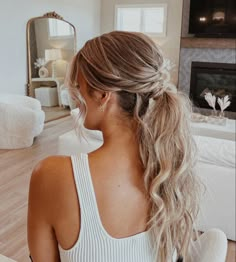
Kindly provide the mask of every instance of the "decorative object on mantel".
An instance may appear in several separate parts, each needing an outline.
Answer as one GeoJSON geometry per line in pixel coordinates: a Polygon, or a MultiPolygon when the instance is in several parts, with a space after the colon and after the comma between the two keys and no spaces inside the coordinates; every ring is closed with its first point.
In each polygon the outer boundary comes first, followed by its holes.
{"type": "Polygon", "coordinates": [[[227,95],[222,98],[220,98],[218,97],[217,101],[220,107],[221,111],[220,110],[220,115],[218,116],[223,117],[224,117],[224,111],[231,103],[229,100],[229,96],[227,95]]]}
{"type": "Polygon", "coordinates": [[[44,78],[48,77],[49,73],[46,67],[45,66],[47,62],[46,61],[44,58],[38,58],[34,64],[35,66],[35,68],[39,68],[39,69],[38,73],[40,78],[44,78]]]}
{"type": "Polygon", "coordinates": [[[224,116],[224,110],[229,106],[231,102],[229,100],[229,95],[227,95],[221,98],[219,97],[216,99],[216,98],[215,94],[214,96],[211,92],[206,92],[204,96],[204,97],[208,104],[213,109],[212,112],[211,116],[206,117],[204,120],[209,123],[220,125],[225,125],[226,123],[226,119],[224,116]],[[217,99],[217,103],[219,104],[221,110],[218,115],[216,108],[215,107],[216,101],[217,99]]]}
{"type": "Polygon", "coordinates": [[[215,116],[217,115],[215,107],[216,100],[216,96],[209,92],[205,93],[204,97],[207,102],[209,106],[213,108],[213,112],[212,115],[215,116]]]}

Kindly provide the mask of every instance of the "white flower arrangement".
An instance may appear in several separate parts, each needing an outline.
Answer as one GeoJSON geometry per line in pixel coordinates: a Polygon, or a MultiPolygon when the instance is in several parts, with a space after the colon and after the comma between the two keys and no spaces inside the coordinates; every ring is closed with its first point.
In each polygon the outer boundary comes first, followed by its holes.
{"type": "Polygon", "coordinates": [[[216,110],[215,105],[217,100],[218,105],[219,104],[221,112],[223,115],[223,111],[232,103],[229,100],[229,96],[227,95],[221,98],[219,96],[216,100],[216,97],[214,94],[213,96],[211,92],[206,92],[204,96],[205,99],[210,107],[212,107],[215,112],[216,112],[216,110]]]}
{"type": "Polygon", "coordinates": [[[215,106],[216,100],[216,96],[214,95],[211,94],[213,93],[208,92],[206,93],[205,93],[204,97],[210,107],[212,107],[214,111],[216,111],[215,106]]]}
{"type": "Polygon", "coordinates": [[[227,95],[222,98],[220,98],[218,97],[217,101],[220,107],[221,111],[222,114],[223,112],[231,103],[229,100],[229,96],[227,95]]]}
{"type": "Polygon", "coordinates": [[[35,63],[34,61],[34,64],[35,68],[40,68],[46,65],[47,62],[46,62],[45,58],[37,58],[35,63]]]}

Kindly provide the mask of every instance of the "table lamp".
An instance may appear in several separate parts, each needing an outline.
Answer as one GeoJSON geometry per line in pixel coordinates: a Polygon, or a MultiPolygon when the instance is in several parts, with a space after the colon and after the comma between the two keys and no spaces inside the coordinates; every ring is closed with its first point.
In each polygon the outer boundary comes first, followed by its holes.
{"type": "Polygon", "coordinates": [[[52,77],[56,77],[56,64],[55,66],[56,60],[57,60],[62,58],[61,51],[61,49],[46,49],[45,52],[45,60],[48,61],[52,61],[52,77]]]}

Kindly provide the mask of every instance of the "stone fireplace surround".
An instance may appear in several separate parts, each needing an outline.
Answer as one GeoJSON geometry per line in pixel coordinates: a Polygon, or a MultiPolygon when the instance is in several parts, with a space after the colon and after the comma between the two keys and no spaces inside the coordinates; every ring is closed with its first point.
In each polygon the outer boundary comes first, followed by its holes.
{"type": "MultiPolygon", "coordinates": [[[[189,95],[190,91],[191,67],[192,62],[224,63],[235,64],[236,62],[236,39],[210,38],[196,38],[192,35],[188,35],[189,14],[190,0],[184,0],[183,3],[182,31],[181,35],[182,37],[181,41],[179,69],[179,77],[178,86],[179,90],[183,91],[189,95]]],[[[236,119],[236,113],[226,112],[226,116],[230,118],[236,119]]],[[[201,113],[208,114],[210,110],[206,109],[197,109],[195,110],[201,113]]]]}

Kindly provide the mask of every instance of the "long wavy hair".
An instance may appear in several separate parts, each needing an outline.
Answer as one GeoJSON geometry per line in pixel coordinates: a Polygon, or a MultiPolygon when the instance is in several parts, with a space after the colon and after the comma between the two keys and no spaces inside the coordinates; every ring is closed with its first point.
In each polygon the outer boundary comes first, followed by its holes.
{"type": "MultiPolygon", "coordinates": [[[[151,237],[156,260],[165,262],[172,260],[174,249],[184,260],[187,256],[187,251],[194,232],[194,221],[198,212],[199,184],[193,173],[193,168],[195,160],[195,145],[192,138],[189,124],[190,122],[191,105],[187,97],[175,89],[170,83],[166,82],[163,67],[163,57],[157,45],[146,35],[137,33],[114,31],[89,40],[73,59],[69,77],[72,95],[76,97],[78,89],[77,85],[78,73],[81,72],[90,89],[117,92],[119,106],[125,114],[137,122],[137,140],[139,144],[140,157],[145,170],[143,177],[146,190],[149,197],[150,211],[147,224],[151,237]]],[[[86,106],[84,101],[79,98],[81,117],[84,121],[86,114],[86,106]]]]}

